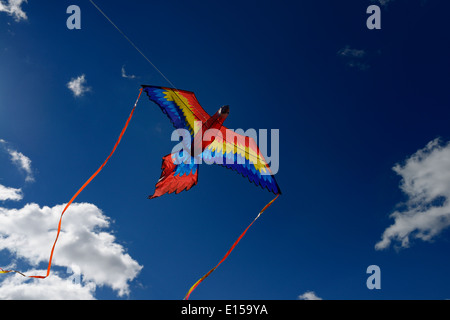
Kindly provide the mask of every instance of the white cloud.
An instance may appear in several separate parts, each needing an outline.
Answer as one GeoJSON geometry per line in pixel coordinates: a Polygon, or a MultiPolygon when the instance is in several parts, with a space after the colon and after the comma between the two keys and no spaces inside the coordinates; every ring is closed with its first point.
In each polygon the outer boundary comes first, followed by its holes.
{"type": "Polygon", "coordinates": [[[321,300],[323,299],[319,297],[315,294],[316,293],[312,291],[308,291],[303,294],[298,296],[298,299],[301,300],[321,300]]]}
{"type": "Polygon", "coordinates": [[[21,20],[27,20],[28,18],[26,14],[22,9],[22,5],[23,3],[27,3],[27,0],[5,0],[7,1],[0,0],[0,12],[5,12],[14,17],[14,18],[17,22],[21,20]]]}
{"type": "MultiPolygon", "coordinates": [[[[73,203],[64,215],[61,233],[54,253],[53,266],[68,267],[79,270],[82,275],[82,288],[88,284],[99,286],[108,286],[117,292],[120,297],[129,294],[129,284],[138,274],[142,268],[125,250],[123,246],[117,243],[115,237],[109,232],[105,231],[110,225],[110,221],[99,208],[92,204],[86,203],[73,203]]],[[[41,207],[35,203],[25,205],[22,209],[9,209],[0,207],[0,250],[8,250],[18,258],[23,259],[34,267],[41,263],[47,263],[50,251],[56,236],[56,228],[64,205],[58,205],[51,208],[47,206],[41,207]]],[[[56,276],[52,274],[46,279],[30,282],[22,282],[21,286],[48,286],[47,280],[56,276]]],[[[44,271],[38,275],[45,275],[44,271]]],[[[59,286],[57,278],[55,282],[59,286]]]]}
{"type": "Polygon", "coordinates": [[[23,171],[27,174],[26,175],[25,181],[30,182],[35,182],[34,178],[33,173],[31,166],[31,162],[30,158],[29,158],[22,153],[15,150],[8,146],[6,141],[0,138],[0,142],[3,146],[6,151],[10,156],[13,163],[18,169],[23,171]]]}
{"type": "Polygon", "coordinates": [[[121,73],[122,77],[125,78],[130,79],[134,79],[137,77],[134,75],[127,75],[125,70],[125,66],[122,66],[121,73]]]}
{"type": "Polygon", "coordinates": [[[0,201],[10,200],[14,201],[18,201],[22,200],[23,196],[22,190],[20,189],[12,188],[4,186],[0,184],[0,201]]]}
{"type": "MultiPolygon", "coordinates": [[[[60,277],[58,274],[54,273],[52,276],[45,279],[30,279],[19,275],[15,275],[10,277],[5,277],[0,286],[0,299],[3,300],[91,300],[95,299],[93,294],[96,286],[91,283],[79,283],[70,278],[69,279],[60,277]]],[[[25,273],[28,274],[45,274],[47,270],[30,270],[25,273]]]]}
{"type": "Polygon", "coordinates": [[[86,86],[87,81],[84,74],[81,75],[76,78],[72,78],[67,84],[67,87],[71,90],[75,97],[79,97],[83,96],[86,92],[91,91],[91,87],[86,86]]]}
{"type": "Polygon", "coordinates": [[[402,210],[397,210],[389,216],[394,219],[394,223],[385,230],[380,241],[374,246],[378,250],[388,248],[393,241],[397,241],[401,247],[409,247],[411,239],[420,239],[424,241],[429,241],[439,234],[446,228],[450,226],[450,143],[442,144],[439,139],[435,139],[427,144],[426,147],[418,151],[405,161],[403,165],[398,164],[393,167],[393,170],[402,177],[400,188],[408,198],[404,204],[402,210]]]}
{"type": "MultiPolygon", "coordinates": [[[[3,275],[0,279],[0,299],[92,299],[96,286],[107,286],[113,289],[120,297],[129,294],[129,284],[139,273],[142,268],[126,251],[124,247],[116,242],[114,235],[108,229],[110,225],[110,220],[99,208],[92,204],[86,203],[73,203],[65,213],[60,236],[55,248],[52,272],[47,279],[29,279],[15,274],[3,275]],[[78,282],[73,283],[73,272],[59,273],[58,268],[69,268],[76,271],[78,282]]],[[[50,252],[56,236],[56,231],[61,213],[65,205],[59,205],[52,207],[45,206],[41,208],[38,204],[32,203],[18,209],[11,209],[0,206],[0,250],[8,250],[13,256],[13,263],[3,269],[15,269],[14,262],[19,259],[29,264],[34,268],[43,263],[47,265],[50,252]]],[[[31,161],[28,157],[10,147],[7,141],[0,139],[0,148],[7,152],[16,166],[27,173],[27,181],[33,180],[31,161]]],[[[4,186],[0,184],[0,201],[10,200],[18,201],[23,199],[22,190],[4,186]]],[[[25,274],[32,275],[45,275],[47,271],[31,270],[25,274]]]]}

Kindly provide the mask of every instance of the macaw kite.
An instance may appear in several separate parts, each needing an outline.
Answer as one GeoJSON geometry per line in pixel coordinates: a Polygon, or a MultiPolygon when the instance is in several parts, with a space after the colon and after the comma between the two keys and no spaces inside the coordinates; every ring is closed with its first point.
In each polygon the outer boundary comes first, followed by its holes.
{"type": "Polygon", "coordinates": [[[147,93],[149,99],[157,104],[168,117],[176,129],[186,129],[190,134],[190,141],[185,142],[183,150],[163,156],[161,177],[157,183],[155,193],[149,196],[150,199],[155,198],[167,193],[178,193],[184,190],[188,190],[198,182],[199,156],[207,163],[215,163],[236,171],[257,185],[267,189],[277,195],[281,193],[278,185],[264,157],[260,151],[253,138],[238,134],[226,128],[223,124],[228,115],[230,110],[229,106],[222,106],[212,117],[203,109],[193,92],[163,87],[143,85],[143,91],[147,93]]]}
{"type": "Polygon", "coordinates": [[[183,299],[188,300],[191,293],[205,279],[226,259],[253,224],[260,216],[278,197],[282,193],[264,157],[253,139],[236,133],[226,128],[223,124],[228,115],[230,110],[229,106],[222,106],[212,117],[202,108],[193,92],[163,87],[143,85],[142,87],[151,101],[155,102],[168,117],[176,129],[183,129],[190,134],[188,141],[183,140],[183,149],[164,156],[162,163],[162,174],[156,185],[155,193],[149,196],[150,199],[155,198],[167,193],[178,193],[184,190],[188,190],[198,182],[199,157],[209,163],[216,163],[236,171],[254,183],[274,193],[276,197],[267,204],[238,238],[217,265],[198,280],[189,290],[183,299]]]}

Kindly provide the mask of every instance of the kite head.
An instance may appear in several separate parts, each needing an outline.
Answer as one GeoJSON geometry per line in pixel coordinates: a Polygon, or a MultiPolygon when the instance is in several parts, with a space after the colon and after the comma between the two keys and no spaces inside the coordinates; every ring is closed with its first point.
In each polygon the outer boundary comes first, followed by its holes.
{"type": "Polygon", "coordinates": [[[224,105],[226,106],[222,106],[219,110],[219,113],[221,116],[226,118],[228,116],[229,112],[230,109],[228,105],[224,105]]]}

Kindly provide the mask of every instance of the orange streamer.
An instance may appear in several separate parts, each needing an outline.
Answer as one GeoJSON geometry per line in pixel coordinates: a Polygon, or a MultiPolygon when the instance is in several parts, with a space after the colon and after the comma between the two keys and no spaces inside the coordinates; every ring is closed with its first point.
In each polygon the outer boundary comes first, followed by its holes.
{"type": "Polygon", "coordinates": [[[278,194],[275,198],[268,203],[259,213],[257,216],[233,244],[230,249],[229,249],[225,255],[214,268],[213,268],[202,277],[191,287],[187,293],[184,298],[184,300],[188,300],[190,295],[202,281],[206,279],[222,262],[226,260],[226,259],[240,241],[244,236],[249,229],[253,224],[268,207],[277,199],[280,194],[278,194]]]}

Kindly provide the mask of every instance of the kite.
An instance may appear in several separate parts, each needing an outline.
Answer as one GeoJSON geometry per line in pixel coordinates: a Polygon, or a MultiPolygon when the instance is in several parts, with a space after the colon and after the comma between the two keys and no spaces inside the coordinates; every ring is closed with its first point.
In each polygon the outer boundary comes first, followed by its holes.
{"type": "Polygon", "coordinates": [[[266,209],[277,199],[281,192],[268,164],[259,149],[253,138],[238,134],[222,125],[230,112],[229,106],[222,106],[212,117],[203,109],[193,92],[163,87],[143,85],[142,87],[151,101],[155,102],[168,117],[176,129],[188,131],[191,139],[183,139],[183,149],[164,156],[162,163],[162,172],[160,178],[156,184],[155,194],[148,196],[152,199],[167,193],[179,193],[192,188],[198,181],[198,171],[200,159],[210,163],[218,164],[237,172],[255,184],[273,193],[277,196],[265,206],[232,246],[218,264],[196,282],[190,289],[183,299],[188,300],[193,290],[217,268],[228,256],[247,231],[266,209]]]}
{"type": "Polygon", "coordinates": [[[178,153],[173,153],[163,157],[161,177],[156,185],[156,189],[153,195],[149,196],[150,199],[158,197],[166,193],[177,193],[187,190],[198,183],[198,169],[201,159],[206,162],[218,164],[237,172],[258,186],[265,188],[277,195],[281,193],[280,189],[270,168],[253,138],[238,134],[222,125],[228,115],[230,110],[229,106],[222,106],[212,117],[202,108],[193,92],[162,87],[142,85],[143,89],[151,101],[155,102],[168,117],[176,129],[183,129],[189,131],[192,140],[185,141],[185,148],[178,153]]]}

